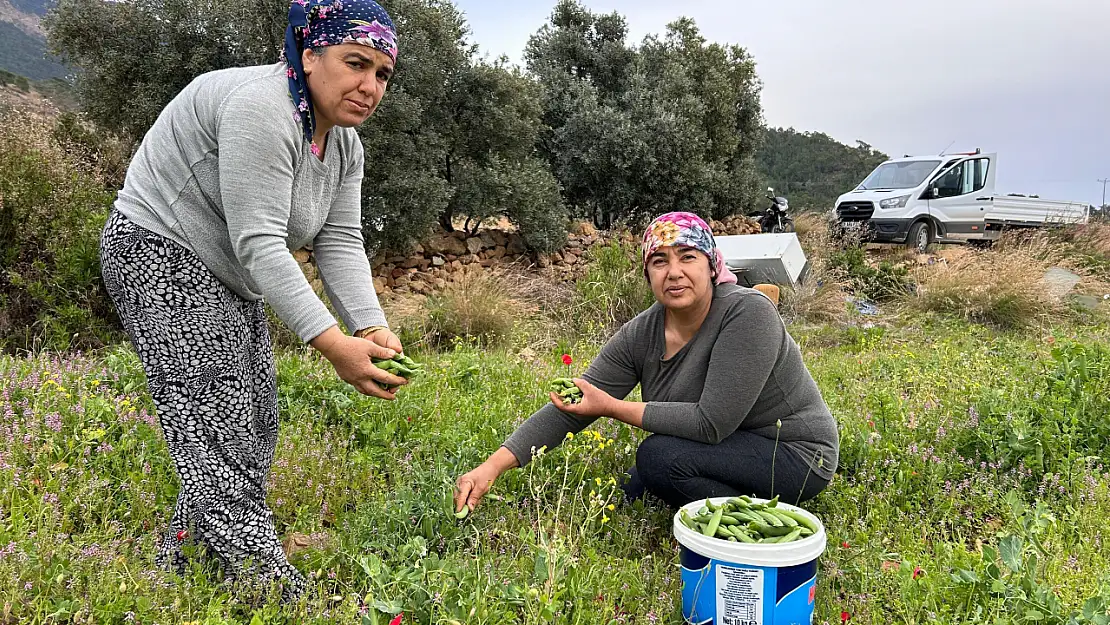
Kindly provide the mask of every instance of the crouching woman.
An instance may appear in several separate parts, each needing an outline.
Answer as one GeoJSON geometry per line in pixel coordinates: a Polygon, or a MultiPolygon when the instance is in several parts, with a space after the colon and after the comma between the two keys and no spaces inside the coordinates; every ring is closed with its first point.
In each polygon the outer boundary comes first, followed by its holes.
{"type": "Polygon", "coordinates": [[[736,285],[736,278],[726,267],[707,222],[690,213],[668,213],[657,218],[645,232],[642,245],[643,269],[657,303],[623,326],[604,347],[576,385],[582,390],[582,401],[564,404],[558,395],[528,419],[485,462],[456,480],[456,510],[476,506],[502,472],[528,464],[535,449],[556,447],[570,432],[577,433],[599,418],[613,419],[652,433],[640,445],[622,488],[630,500],[650,492],[674,508],[705,497],[748,495],[769,498],[778,495],[792,503],[813,498],[827,486],[838,464],[837,424],[802,359],[801,352],[784,325],[775,306],[763,293],[736,285]],[[640,403],[623,399],[638,385],[642,385],[640,403]]]}

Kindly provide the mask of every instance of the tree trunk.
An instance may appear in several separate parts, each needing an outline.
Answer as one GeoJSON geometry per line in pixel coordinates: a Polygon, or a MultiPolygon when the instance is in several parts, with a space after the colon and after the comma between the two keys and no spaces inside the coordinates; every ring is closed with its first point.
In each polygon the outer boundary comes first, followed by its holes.
{"type": "MultiPolygon", "coordinates": [[[[454,214],[453,201],[448,203],[439,217],[440,226],[447,232],[453,232],[454,228],[452,222],[454,214]]],[[[452,163],[450,153],[445,158],[445,176],[448,184],[452,184],[452,163]]]]}

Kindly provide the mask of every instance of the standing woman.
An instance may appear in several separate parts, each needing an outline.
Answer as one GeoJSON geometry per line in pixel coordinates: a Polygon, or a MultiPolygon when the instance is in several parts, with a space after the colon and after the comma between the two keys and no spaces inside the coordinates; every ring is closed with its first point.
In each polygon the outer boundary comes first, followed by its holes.
{"type": "Polygon", "coordinates": [[[264,306],[268,302],[279,318],[330,362],[340,377],[365,394],[389,400],[405,381],[372,365],[371,357],[388,358],[402,350],[377,300],[361,231],[361,189],[364,167],[363,147],[354,129],[377,109],[393,71],[398,53],[393,22],[373,0],[293,0],[282,58],[277,64],[216,70],[197,77],[168,104],[141,142],[102,234],[100,254],[104,281],[143,367],[180,485],[173,517],[157,551],[156,562],[181,570],[183,542],[195,539],[216,555],[231,578],[247,574],[282,582],[284,598],[293,599],[305,589],[305,578],[286,560],[265,498],[265,485],[278,438],[276,371],[264,306]],[[353,337],[346,335],[307,281],[290,251],[312,245],[326,291],[353,337]]]}

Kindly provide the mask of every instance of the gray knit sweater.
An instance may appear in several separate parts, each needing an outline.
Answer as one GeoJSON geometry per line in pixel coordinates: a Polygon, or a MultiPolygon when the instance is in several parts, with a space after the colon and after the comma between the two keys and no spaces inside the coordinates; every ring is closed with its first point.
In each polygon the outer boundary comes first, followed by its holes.
{"type": "Polygon", "coordinates": [[[191,249],[221,282],[246,300],[264,299],[301,340],[309,341],[337,322],[315,294],[290,251],[312,246],[326,292],[350,331],[387,323],[374,290],[361,230],[360,190],[364,165],[363,147],[353,128],[333,128],[328,134],[323,163],[311,154],[288,93],[284,64],[218,70],[198,76],[164,108],[132,160],[114,208],[139,225],[191,249]]]}
{"type": "MultiPolygon", "coordinates": [[[[620,400],[640,384],[645,407],[643,429],[714,445],[738,430],[746,430],[774,440],[780,419],[779,443],[796,451],[810,461],[815,475],[830,480],[837,466],[839,445],[837,424],[803,362],[799,347],[788,333],[773,303],[758,291],[734,285],[717,285],[708,315],[694,338],[670,359],[665,361],[664,308],[658,303],[623,326],[603,348],[582,377],[620,400]]],[[[589,426],[593,420],[573,417],[548,404],[531,416],[503,443],[516,457],[522,467],[530,461],[533,449],[556,447],[570,431],[576,433],[589,426]]]]}

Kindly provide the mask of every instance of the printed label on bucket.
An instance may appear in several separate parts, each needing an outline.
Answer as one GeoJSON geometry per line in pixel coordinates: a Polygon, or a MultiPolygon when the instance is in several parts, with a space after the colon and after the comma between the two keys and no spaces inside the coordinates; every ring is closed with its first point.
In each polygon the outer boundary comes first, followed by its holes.
{"type": "Polygon", "coordinates": [[[716,567],[717,587],[717,595],[716,614],[720,625],[763,625],[763,596],[764,574],[762,569],[732,567],[720,564],[716,567]]]}
{"type": "Polygon", "coordinates": [[[684,618],[687,623],[698,625],[811,625],[813,621],[817,564],[816,560],[791,567],[758,567],[708,558],[683,547],[680,553],[683,588],[682,597],[684,618]]]}

